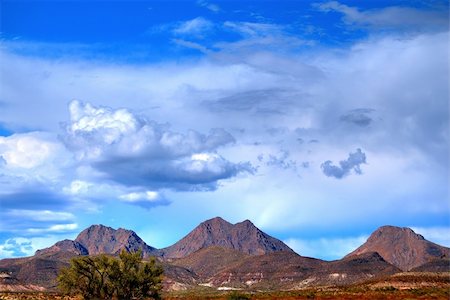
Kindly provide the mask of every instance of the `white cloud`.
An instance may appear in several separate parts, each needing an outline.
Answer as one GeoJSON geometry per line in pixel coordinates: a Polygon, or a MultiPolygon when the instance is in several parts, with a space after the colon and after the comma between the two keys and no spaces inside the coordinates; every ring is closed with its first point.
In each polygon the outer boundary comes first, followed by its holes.
{"type": "Polygon", "coordinates": [[[46,221],[63,221],[72,220],[76,217],[72,213],[64,212],[58,212],[47,210],[37,210],[17,209],[12,209],[5,213],[9,216],[19,218],[29,219],[29,220],[45,222],[46,221]]]}
{"type": "Polygon", "coordinates": [[[94,184],[85,181],[79,180],[75,180],[71,182],[70,185],[63,188],[63,192],[74,195],[86,194],[93,186],[94,188],[94,184]]]}
{"type": "Polygon", "coordinates": [[[214,24],[210,21],[201,17],[197,17],[197,18],[183,22],[173,30],[173,34],[174,33],[178,35],[186,35],[198,37],[201,37],[209,31],[214,27],[214,24]]]}
{"type": "MultiPolygon", "coordinates": [[[[176,132],[169,130],[167,125],[159,124],[133,114],[129,110],[123,109],[116,110],[106,107],[95,107],[90,104],[83,104],[74,100],[70,105],[71,123],[67,125],[67,133],[64,137],[67,147],[73,151],[80,162],[89,162],[94,169],[104,173],[100,177],[106,177],[126,186],[136,186],[158,188],[199,188],[215,188],[218,180],[235,177],[239,172],[250,172],[249,164],[234,164],[215,153],[219,148],[234,143],[234,137],[224,130],[219,128],[211,129],[208,135],[201,134],[193,130],[189,130],[186,134],[176,132]],[[206,161],[199,161],[190,157],[198,153],[203,153],[210,158],[206,161]]],[[[75,191],[81,182],[74,181],[66,191],[75,191]]]]}
{"type": "Polygon", "coordinates": [[[198,43],[181,39],[173,39],[173,42],[181,46],[197,50],[205,54],[208,54],[212,52],[211,50],[204,46],[198,43]]]}
{"type": "Polygon", "coordinates": [[[354,250],[361,245],[367,240],[368,236],[361,236],[357,237],[333,238],[307,239],[300,239],[292,238],[283,241],[296,252],[303,256],[318,258],[329,260],[339,259],[343,257],[354,250]]]}
{"type": "Polygon", "coordinates": [[[0,136],[0,155],[8,168],[14,168],[33,169],[55,160],[56,157],[62,149],[61,144],[51,138],[48,134],[36,132],[30,132],[32,133],[16,134],[11,136],[5,137],[0,136]]]}
{"type": "Polygon", "coordinates": [[[260,36],[279,35],[282,33],[283,27],[279,25],[275,24],[265,23],[243,22],[237,22],[225,21],[224,26],[235,31],[236,31],[245,36],[251,36],[249,37],[260,36]]]}
{"type": "Polygon", "coordinates": [[[202,0],[197,1],[197,3],[199,6],[204,7],[211,11],[215,13],[217,13],[221,11],[221,8],[216,4],[212,3],[208,1],[202,0]]]}
{"type": "Polygon", "coordinates": [[[126,194],[119,196],[120,199],[127,202],[147,201],[151,202],[155,202],[161,199],[161,197],[159,193],[155,191],[147,191],[145,192],[134,192],[126,194]]]}
{"type": "Polygon", "coordinates": [[[79,227],[77,223],[69,223],[67,224],[55,224],[45,228],[31,228],[27,229],[28,234],[29,233],[35,234],[50,233],[59,233],[70,232],[75,230],[79,227]]]}

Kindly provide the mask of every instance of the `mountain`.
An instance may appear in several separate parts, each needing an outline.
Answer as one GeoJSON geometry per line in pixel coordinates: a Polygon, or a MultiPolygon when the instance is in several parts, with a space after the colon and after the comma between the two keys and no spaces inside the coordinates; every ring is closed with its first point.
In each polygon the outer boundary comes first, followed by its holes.
{"type": "Polygon", "coordinates": [[[392,226],[384,226],[379,228],[371,234],[367,241],[357,249],[346,256],[347,257],[355,256],[370,252],[377,252],[388,262],[404,271],[408,271],[414,268],[437,259],[446,258],[450,257],[450,248],[444,247],[428,241],[422,236],[416,233],[409,228],[404,228],[392,226]]]}
{"type": "Polygon", "coordinates": [[[384,226],[375,231],[364,244],[341,260],[327,261],[300,256],[282,242],[264,233],[247,220],[233,225],[219,217],[203,222],[177,243],[169,247],[159,250],[147,245],[135,232],[121,228],[117,229],[101,225],[93,225],[82,231],[75,240],[63,240],[46,249],[38,250],[34,256],[22,258],[0,260],[0,290],[53,290],[56,286],[56,278],[61,267],[68,266],[71,258],[82,255],[95,255],[103,253],[116,256],[121,250],[132,251],[142,249],[144,256],[156,255],[165,270],[163,285],[166,290],[215,289],[238,288],[256,290],[294,290],[317,286],[333,286],[346,285],[374,280],[376,284],[393,274],[398,274],[403,270],[412,270],[425,278],[426,272],[448,272],[450,268],[449,249],[430,242],[410,229],[390,226],[384,226]]]}
{"type": "Polygon", "coordinates": [[[74,241],[83,246],[87,251],[89,255],[94,255],[103,253],[117,255],[123,250],[130,252],[134,252],[140,250],[142,250],[144,257],[151,255],[156,249],[148,245],[133,231],[120,228],[116,230],[110,227],[102,225],[92,225],[81,232],[74,241]]]}
{"type": "Polygon", "coordinates": [[[41,255],[54,254],[61,252],[67,252],[72,253],[75,255],[88,255],[89,253],[87,249],[81,244],[79,242],[66,239],[58,242],[52,246],[51,247],[36,251],[36,255],[43,256],[41,255]]]}
{"type": "Polygon", "coordinates": [[[264,254],[272,252],[281,251],[294,252],[288,246],[279,240],[272,237],[261,231],[248,220],[234,224],[228,222],[219,217],[215,217],[202,223],[193,230],[178,242],[171,246],[160,250],[161,255],[165,258],[179,258],[184,257],[201,249],[210,246],[220,246],[224,248],[233,249],[247,254],[254,255],[264,254]]]}

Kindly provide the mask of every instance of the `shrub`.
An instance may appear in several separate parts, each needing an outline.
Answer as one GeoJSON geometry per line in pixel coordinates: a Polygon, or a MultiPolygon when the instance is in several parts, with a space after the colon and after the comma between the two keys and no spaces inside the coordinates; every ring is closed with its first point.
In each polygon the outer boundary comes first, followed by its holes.
{"type": "Polygon", "coordinates": [[[87,256],[77,257],[71,260],[70,266],[61,270],[58,280],[60,290],[66,294],[79,294],[85,299],[109,299],[113,298],[122,299],[142,299],[150,297],[154,299],[159,299],[162,287],[161,282],[161,278],[163,271],[161,266],[157,265],[154,258],[144,262],[141,259],[141,252],[129,253],[123,250],[118,258],[102,255],[93,257],[87,256]]]}

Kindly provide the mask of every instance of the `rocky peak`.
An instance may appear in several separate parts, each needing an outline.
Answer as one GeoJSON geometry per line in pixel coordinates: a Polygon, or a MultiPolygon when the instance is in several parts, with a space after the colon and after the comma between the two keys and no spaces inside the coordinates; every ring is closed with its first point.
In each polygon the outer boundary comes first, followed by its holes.
{"type": "Polygon", "coordinates": [[[131,251],[135,251],[142,250],[144,256],[148,256],[154,249],[146,244],[134,231],[128,230],[121,228],[116,230],[110,227],[102,225],[92,225],[81,232],[74,241],[79,243],[85,247],[90,255],[105,253],[112,254],[119,254],[122,250],[131,251]]]}
{"type": "Polygon", "coordinates": [[[450,249],[436,244],[426,240],[423,236],[415,233],[412,229],[404,227],[386,226],[382,226],[373,232],[365,243],[354,251],[347,255],[347,257],[351,256],[360,255],[369,252],[378,252],[386,261],[403,270],[410,270],[415,267],[419,266],[435,259],[439,259],[445,257],[449,257],[450,253],[450,249]]]}
{"type": "Polygon", "coordinates": [[[282,242],[268,235],[261,231],[248,220],[236,224],[232,224],[219,217],[217,217],[203,222],[177,243],[171,246],[161,250],[163,256],[169,258],[177,258],[184,257],[194,252],[209,246],[219,246],[240,251],[244,253],[254,255],[259,254],[263,254],[276,251],[292,251],[289,247],[282,242]]]}

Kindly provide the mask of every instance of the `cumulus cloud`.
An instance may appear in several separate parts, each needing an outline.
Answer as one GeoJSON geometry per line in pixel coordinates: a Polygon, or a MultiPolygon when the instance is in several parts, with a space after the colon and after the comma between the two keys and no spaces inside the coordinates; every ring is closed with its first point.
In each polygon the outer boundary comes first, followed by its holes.
{"type": "Polygon", "coordinates": [[[51,134],[40,132],[30,132],[28,133],[16,134],[6,137],[0,136],[0,155],[4,166],[4,170],[8,170],[12,172],[23,173],[29,173],[33,170],[37,171],[41,168],[45,168],[45,172],[39,172],[39,176],[45,176],[45,174],[56,169],[49,167],[61,167],[68,164],[70,161],[70,155],[65,150],[63,145],[51,134]]]}
{"type": "Polygon", "coordinates": [[[163,196],[162,192],[154,191],[146,191],[142,192],[132,192],[120,195],[119,198],[120,200],[125,202],[130,203],[146,208],[151,208],[155,206],[163,205],[167,205],[171,203],[163,196]]]}
{"type": "Polygon", "coordinates": [[[448,28],[448,16],[445,9],[436,10],[430,9],[419,9],[411,7],[393,6],[387,7],[380,9],[375,9],[362,11],[356,7],[349,6],[336,1],[331,1],[314,5],[318,8],[326,12],[335,11],[344,15],[344,23],[362,26],[370,26],[380,28],[387,28],[413,30],[422,29],[440,29],[444,30],[448,28]]]}
{"type": "Polygon", "coordinates": [[[360,165],[366,163],[366,155],[358,148],[354,153],[350,153],[348,158],[339,162],[339,166],[335,166],[332,161],[328,160],[321,164],[321,168],[324,174],[329,177],[334,177],[340,179],[349,174],[353,170],[357,174],[362,174],[361,170],[360,165]]]}
{"type": "Polygon", "coordinates": [[[207,136],[191,129],[185,134],[172,131],[165,125],[156,123],[135,115],[126,109],[119,109],[115,110],[107,107],[97,107],[74,100],[70,105],[70,116],[71,122],[66,126],[67,134],[63,137],[68,148],[75,152],[78,160],[88,162],[107,177],[119,183],[131,186],[136,185],[154,188],[195,189],[215,189],[218,180],[234,177],[239,173],[252,172],[251,166],[247,163],[232,163],[216,153],[217,149],[235,142],[234,137],[222,128],[211,129],[207,136]]]}

